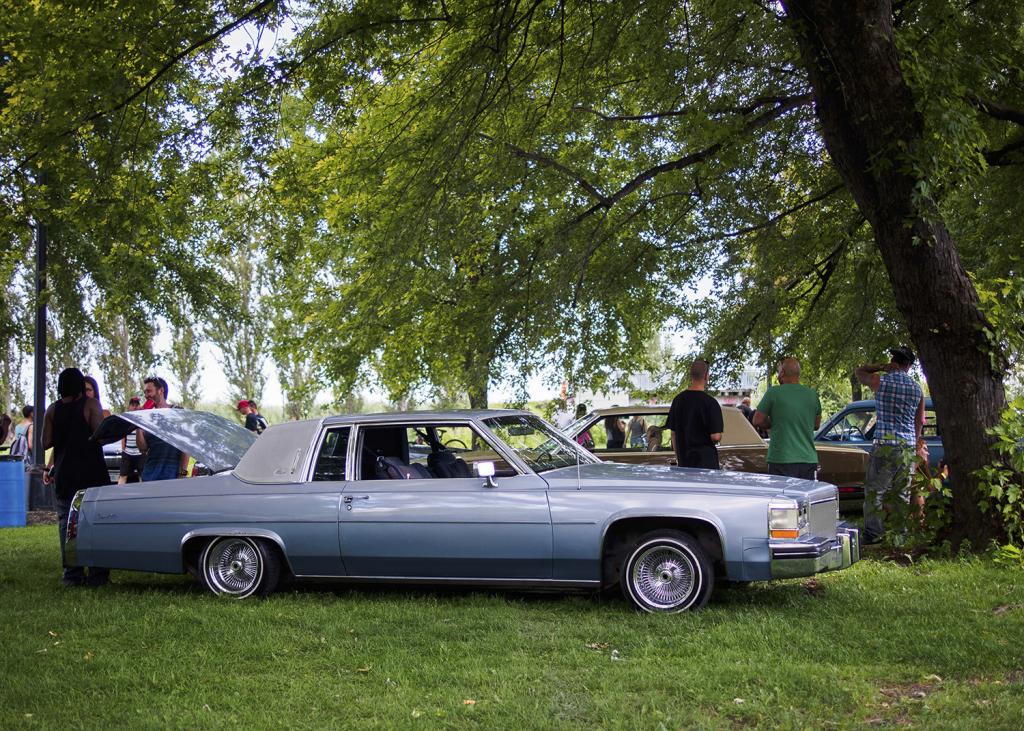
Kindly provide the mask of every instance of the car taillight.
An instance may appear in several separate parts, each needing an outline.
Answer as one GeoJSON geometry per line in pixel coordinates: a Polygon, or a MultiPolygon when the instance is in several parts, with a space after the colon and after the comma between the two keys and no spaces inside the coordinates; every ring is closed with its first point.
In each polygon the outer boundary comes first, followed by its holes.
{"type": "Polygon", "coordinates": [[[77,491],[72,501],[67,520],[66,539],[70,540],[77,538],[77,531],[79,510],[85,491],[77,491]]]}

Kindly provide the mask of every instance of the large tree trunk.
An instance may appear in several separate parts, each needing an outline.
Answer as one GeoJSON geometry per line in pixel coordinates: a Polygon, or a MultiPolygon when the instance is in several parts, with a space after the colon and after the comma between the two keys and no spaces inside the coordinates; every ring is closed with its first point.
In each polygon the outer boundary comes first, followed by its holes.
{"type": "Polygon", "coordinates": [[[989,325],[980,309],[977,293],[963,268],[952,239],[934,203],[914,193],[921,179],[911,161],[925,146],[923,123],[901,69],[894,41],[891,3],[887,0],[783,0],[816,96],[816,111],[829,152],[859,208],[870,222],[892,286],[895,302],[905,320],[928,378],[954,484],[954,540],[969,539],[979,548],[1000,535],[1001,527],[978,510],[978,482],[972,472],[994,459],[994,452],[984,430],[996,423],[1005,405],[1003,355],[993,352],[983,333],[989,325]]]}
{"type": "Polygon", "coordinates": [[[489,379],[491,354],[478,352],[474,350],[468,350],[464,356],[464,376],[466,383],[466,389],[471,409],[487,409],[489,396],[489,379]]]}
{"type": "Polygon", "coordinates": [[[488,408],[488,389],[485,384],[482,388],[471,386],[468,390],[468,395],[470,403],[470,407],[473,409],[484,409],[488,408]]]}

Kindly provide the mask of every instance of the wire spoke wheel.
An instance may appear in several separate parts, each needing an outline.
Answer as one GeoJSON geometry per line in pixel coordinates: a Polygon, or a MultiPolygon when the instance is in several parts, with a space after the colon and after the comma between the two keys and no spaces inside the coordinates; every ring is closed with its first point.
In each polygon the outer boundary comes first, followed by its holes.
{"type": "Polygon", "coordinates": [[[695,579],[696,568],[692,560],[679,550],[666,546],[657,546],[644,551],[634,563],[630,580],[638,592],[651,604],[664,609],[672,608],[684,601],[693,590],[695,579]]]}
{"type": "Polygon", "coordinates": [[[265,553],[253,539],[246,537],[228,537],[214,540],[206,550],[202,559],[202,569],[205,582],[209,589],[217,594],[238,598],[245,598],[256,592],[260,587],[265,575],[265,553]]]}
{"type": "Polygon", "coordinates": [[[623,593],[639,608],[648,612],[678,612],[702,607],[709,598],[713,580],[713,569],[703,549],[687,534],[672,529],[647,533],[634,543],[626,558],[621,575],[623,593]]]}

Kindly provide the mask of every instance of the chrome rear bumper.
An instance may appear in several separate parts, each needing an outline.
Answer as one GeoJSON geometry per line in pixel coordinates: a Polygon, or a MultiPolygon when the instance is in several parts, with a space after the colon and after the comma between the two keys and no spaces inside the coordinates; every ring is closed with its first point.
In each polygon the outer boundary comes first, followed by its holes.
{"type": "Polygon", "coordinates": [[[78,527],[79,514],[85,494],[85,490],[80,490],[74,495],[68,515],[63,516],[57,515],[58,519],[66,522],[66,528],[64,552],[64,562],[65,566],[78,566],[78,553],[77,549],[78,527]]]}
{"type": "Polygon", "coordinates": [[[771,559],[771,574],[773,578],[789,578],[809,576],[822,572],[845,569],[860,560],[860,549],[859,530],[841,522],[837,529],[837,534],[835,538],[810,537],[796,541],[790,540],[777,540],[769,541],[769,548],[771,559]]]}

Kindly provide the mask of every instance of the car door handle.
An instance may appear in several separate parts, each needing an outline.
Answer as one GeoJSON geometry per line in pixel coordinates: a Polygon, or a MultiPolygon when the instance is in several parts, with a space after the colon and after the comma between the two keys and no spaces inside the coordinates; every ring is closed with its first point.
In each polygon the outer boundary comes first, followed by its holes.
{"type": "Polygon", "coordinates": [[[347,495],[343,497],[343,501],[347,504],[353,503],[353,500],[368,500],[370,496],[366,495],[362,495],[356,496],[347,495]]]}

